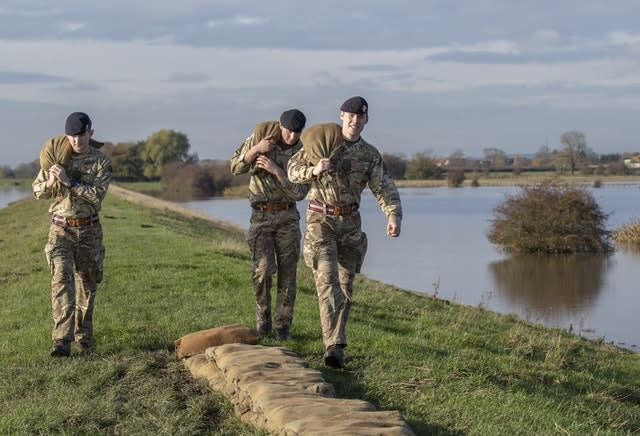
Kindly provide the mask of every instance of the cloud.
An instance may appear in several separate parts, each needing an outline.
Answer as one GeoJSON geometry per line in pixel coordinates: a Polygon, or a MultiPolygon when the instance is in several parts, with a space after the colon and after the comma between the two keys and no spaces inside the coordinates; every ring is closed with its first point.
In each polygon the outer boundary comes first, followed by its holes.
{"type": "Polygon", "coordinates": [[[46,83],[60,83],[68,80],[63,77],[53,75],[29,72],[0,71],[0,85],[5,84],[23,84],[46,83]]]}
{"type": "Polygon", "coordinates": [[[66,22],[68,23],[63,23],[61,26],[63,33],[73,33],[86,28],[87,27],[85,23],[78,23],[66,22]]]}
{"type": "Polygon", "coordinates": [[[207,83],[210,79],[208,74],[199,72],[176,72],[178,73],[173,73],[168,77],[168,82],[173,83],[199,84],[207,83]]]}
{"type": "Polygon", "coordinates": [[[631,34],[626,32],[620,31],[616,31],[609,34],[609,40],[612,45],[635,46],[640,45],[640,34],[631,34]]]}
{"type": "Polygon", "coordinates": [[[252,16],[244,16],[236,16],[226,19],[213,19],[206,22],[207,27],[212,28],[223,26],[255,26],[267,24],[270,22],[270,18],[266,17],[252,16]]]}

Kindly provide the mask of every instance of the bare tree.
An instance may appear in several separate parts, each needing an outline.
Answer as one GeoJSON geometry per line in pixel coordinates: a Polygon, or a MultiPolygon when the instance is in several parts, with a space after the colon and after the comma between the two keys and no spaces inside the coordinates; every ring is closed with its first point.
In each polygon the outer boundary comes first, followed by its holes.
{"type": "Polygon", "coordinates": [[[568,164],[572,176],[576,169],[586,158],[589,152],[589,151],[584,133],[580,131],[569,131],[562,134],[561,138],[561,142],[564,146],[562,153],[562,157],[568,164]]]}

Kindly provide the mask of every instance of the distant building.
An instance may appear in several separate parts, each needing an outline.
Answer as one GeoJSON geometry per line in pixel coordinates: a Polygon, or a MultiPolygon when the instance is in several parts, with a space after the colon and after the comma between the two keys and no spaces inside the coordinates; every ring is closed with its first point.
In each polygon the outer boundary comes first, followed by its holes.
{"type": "Polygon", "coordinates": [[[624,159],[624,163],[625,167],[635,169],[640,169],[640,155],[637,155],[630,158],[628,158],[624,159]]]}

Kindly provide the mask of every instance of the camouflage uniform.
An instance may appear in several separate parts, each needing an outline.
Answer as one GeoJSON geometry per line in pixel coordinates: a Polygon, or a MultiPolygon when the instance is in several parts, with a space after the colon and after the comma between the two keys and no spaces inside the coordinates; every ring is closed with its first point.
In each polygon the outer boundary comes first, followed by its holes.
{"type": "Polygon", "coordinates": [[[51,274],[53,327],[52,336],[53,341],[76,342],[87,347],[91,342],[93,331],[92,318],[97,285],[102,280],[105,249],[102,243],[102,228],[97,216],[111,180],[112,170],[111,161],[101,152],[93,147],[89,147],[88,152],[72,156],[67,168],[67,173],[73,182],[70,188],[56,182],[56,189],[46,188],[46,182],[49,176],[48,170],[41,169],[33,183],[33,194],[36,199],[53,199],[49,210],[51,221],[47,243],[44,250],[51,274]],[[66,223],[59,217],[88,220],[90,224],[78,226],[66,223]],[[57,193],[52,197],[52,191],[57,193]]]}
{"type": "MultiPolygon", "coordinates": [[[[231,170],[234,175],[251,172],[249,188],[249,200],[253,208],[247,240],[252,255],[253,265],[253,283],[256,302],[256,325],[262,334],[268,333],[272,328],[271,299],[272,275],[277,272],[277,294],[274,319],[276,331],[288,332],[293,318],[296,295],[296,272],[300,251],[301,234],[299,224],[300,217],[295,202],[304,198],[308,190],[307,186],[292,183],[288,180],[283,184],[273,175],[244,161],[245,154],[261,140],[255,132],[242,143],[231,159],[231,170]],[[267,204],[276,204],[289,205],[287,209],[274,211],[259,210],[267,204]]],[[[278,145],[266,155],[286,172],[286,166],[290,157],[302,147],[300,141],[286,149],[278,145]]]]}
{"type": "Polygon", "coordinates": [[[306,214],[307,227],[304,235],[303,254],[306,264],[312,268],[318,295],[324,344],[326,348],[338,345],[343,347],[347,345],[345,328],[351,308],[354,276],[360,270],[367,248],[366,234],[361,230],[361,219],[358,210],[363,189],[368,185],[382,210],[387,217],[394,215],[401,219],[402,211],[399,193],[385,166],[377,149],[361,138],[355,142],[343,141],[341,148],[331,160],[335,168],[329,172],[324,172],[317,176],[313,176],[313,165],[305,157],[304,150],[300,150],[289,160],[288,171],[290,181],[311,184],[308,196],[310,206],[306,214]],[[353,210],[343,215],[333,215],[312,209],[312,202],[330,207],[338,206],[353,210]]]}

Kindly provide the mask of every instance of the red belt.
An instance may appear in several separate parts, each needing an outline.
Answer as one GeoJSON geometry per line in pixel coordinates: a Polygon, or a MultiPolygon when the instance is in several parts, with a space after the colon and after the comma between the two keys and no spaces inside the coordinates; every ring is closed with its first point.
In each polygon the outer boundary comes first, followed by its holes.
{"type": "Polygon", "coordinates": [[[350,215],[358,211],[359,205],[354,203],[349,205],[338,205],[324,204],[320,202],[313,200],[309,200],[309,209],[316,212],[320,212],[328,215],[337,216],[341,216],[350,215]]]}
{"type": "Polygon", "coordinates": [[[295,202],[258,202],[251,204],[252,208],[258,211],[267,212],[276,212],[290,209],[295,207],[295,202]]]}
{"type": "Polygon", "coordinates": [[[51,222],[56,225],[63,227],[81,227],[97,223],[99,222],[99,215],[94,215],[90,217],[75,218],[73,217],[65,217],[57,215],[53,215],[51,222]]]}

